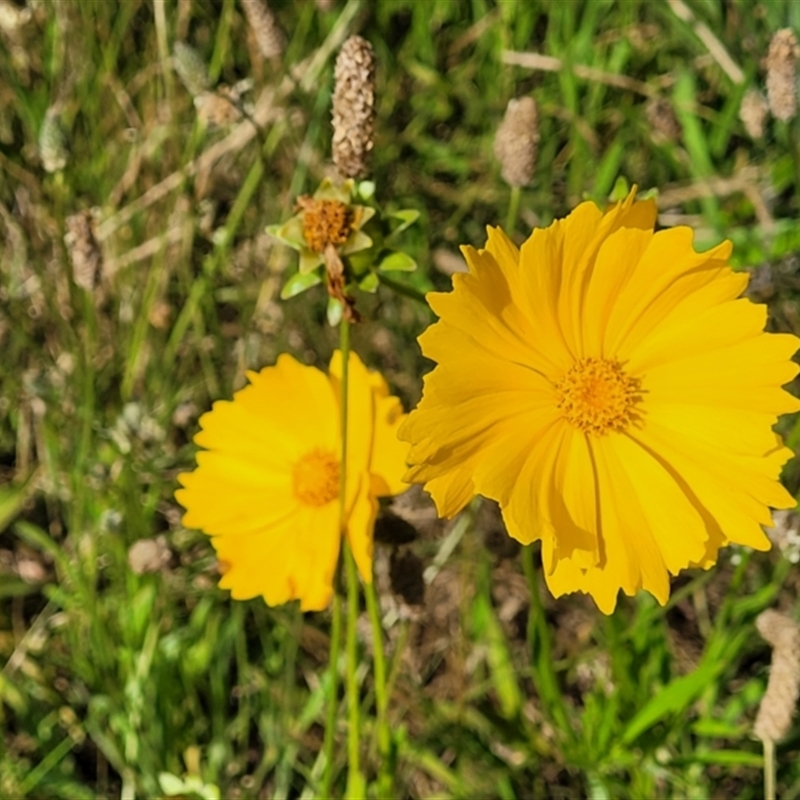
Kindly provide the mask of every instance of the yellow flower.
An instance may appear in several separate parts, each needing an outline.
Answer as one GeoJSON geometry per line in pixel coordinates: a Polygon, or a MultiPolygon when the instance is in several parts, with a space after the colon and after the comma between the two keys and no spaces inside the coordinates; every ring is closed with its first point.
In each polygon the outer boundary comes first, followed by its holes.
{"type": "MultiPolygon", "coordinates": [[[[211,411],[202,416],[195,442],[206,450],[197,454],[198,469],[177,477],[183,488],[176,491],[176,498],[187,510],[182,523],[210,534],[224,574],[219,584],[239,600],[261,595],[270,606],[299,598],[302,610],[321,610],[329,604],[341,541],[339,493],[341,453],[340,397],[341,353],[337,351],[331,360],[330,375],[301,364],[288,355],[280,356],[275,366],[248,373],[250,384],[234,394],[233,400],[216,402],[211,411]]],[[[363,581],[371,582],[374,521],[378,510],[377,497],[403,492],[406,448],[395,435],[403,416],[400,400],[390,395],[383,377],[367,370],[356,354],[350,354],[348,382],[348,432],[345,533],[363,581]]]]}
{"type": "Polygon", "coordinates": [[[427,296],[440,320],[419,337],[424,354],[439,364],[425,379],[422,402],[401,427],[399,436],[412,444],[406,480],[425,484],[442,516],[453,517],[477,492],[499,502],[509,534],[523,543],[541,540],[545,577],[555,597],[574,590],[589,593],[606,614],[614,610],[620,588],[630,596],[643,587],[664,604],[669,594],[669,575],[691,566],[710,567],[720,547],[733,542],[766,551],[770,545],[760,526],[772,523],[769,508],[790,508],[796,503],[777,480],[782,465],[791,455],[771,429],[778,414],[800,410],[800,402],[780,388],[798,372],[790,358],[800,344],[792,334],[765,334],[766,308],[739,298],[749,278],[728,268],[729,241],[701,254],[692,249],[693,232],[684,226],[654,233],[656,207],[653,201],[634,202],[634,194],[604,213],[590,202],[545,229],[536,229],[519,250],[501,230],[489,228],[486,250],[463,247],[470,273],[454,276],[454,291],[427,296]]]}

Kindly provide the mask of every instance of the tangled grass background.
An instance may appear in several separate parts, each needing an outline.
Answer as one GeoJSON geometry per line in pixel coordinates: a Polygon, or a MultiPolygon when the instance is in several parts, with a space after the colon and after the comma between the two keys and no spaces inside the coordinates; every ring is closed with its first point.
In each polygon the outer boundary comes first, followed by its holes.
{"type": "MultiPolygon", "coordinates": [[[[384,206],[421,212],[404,245],[421,266],[406,279],[414,290],[447,289],[451,272],[463,269],[458,244],[482,245],[485,225],[504,221],[512,195],[494,155],[495,135],[511,98],[535,97],[539,140],[532,179],[520,189],[518,236],[555,219],[585,197],[604,203],[620,177],[657,190],[660,225],[691,224],[700,249],[730,237],[736,266],[753,270],[750,295],[771,305],[770,329],[798,332],[800,159],[790,38],[769,44],[781,29],[800,31],[800,5],[789,0],[519,2],[394,0],[263,4],[230,0],[28,0],[0,0],[0,652],[0,796],[13,798],[188,797],[313,797],[319,784],[330,617],[232,600],[216,587],[218,574],[208,539],[182,527],[174,477],[191,463],[198,416],[283,351],[322,368],[336,345],[322,288],[285,302],[278,296],[296,258],[264,230],[291,215],[296,196],[313,190],[329,168],[333,57],[349,33],[361,33],[375,48],[377,73],[373,177],[384,206]]],[[[624,600],[608,619],[579,595],[555,601],[528,591],[524,561],[490,503],[477,504],[450,524],[441,523],[424,495],[413,490],[389,507],[377,527],[376,573],[386,635],[397,797],[760,797],[763,750],[752,731],[767,684],[771,647],[754,633],[756,616],[771,607],[796,615],[800,526],[793,514],[779,515],[770,554],[728,549],[714,570],[681,576],[665,609],[646,596],[624,600]]],[[[411,408],[427,368],[414,339],[433,317],[425,307],[380,286],[353,332],[353,345],[411,408]]],[[[800,797],[800,728],[789,717],[776,748],[779,796],[800,797]]],[[[365,679],[363,763],[369,780],[376,774],[372,686],[365,679]]],[[[796,451],[800,426],[784,417],[780,431],[796,451]]],[[[796,495],[800,476],[795,460],[784,469],[784,483],[796,495]]],[[[361,646],[366,676],[369,638],[361,646]]]]}

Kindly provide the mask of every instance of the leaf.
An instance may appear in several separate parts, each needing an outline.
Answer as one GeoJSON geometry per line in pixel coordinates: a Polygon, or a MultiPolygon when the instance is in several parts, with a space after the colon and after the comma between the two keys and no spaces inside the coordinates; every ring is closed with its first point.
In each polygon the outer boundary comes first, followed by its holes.
{"type": "Polygon", "coordinates": [[[621,738],[623,745],[630,745],[645,731],[663,719],[682,713],[718,676],[724,666],[723,661],[702,666],[693,673],[674,680],[647,703],[628,725],[621,738]]]}
{"type": "Polygon", "coordinates": [[[289,279],[281,290],[281,299],[289,299],[300,294],[310,288],[321,283],[322,279],[318,272],[305,273],[305,274],[298,272],[289,279]]]}
{"type": "Polygon", "coordinates": [[[400,251],[392,252],[380,261],[377,268],[382,272],[395,271],[403,271],[407,272],[415,270],[417,266],[416,261],[404,252],[400,251]]]}
{"type": "Polygon", "coordinates": [[[386,241],[390,242],[419,218],[420,212],[415,209],[402,209],[385,215],[391,219],[400,220],[400,224],[392,230],[390,234],[386,237],[386,241]]]}
{"type": "Polygon", "coordinates": [[[31,493],[36,488],[36,472],[23,483],[19,485],[8,485],[0,488],[0,532],[4,530],[14,519],[20,512],[31,493]]]}
{"type": "Polygon", "coordinates": [[[379,279],[376,273],[372,272],[368,272],[364,278],[358,283],[360,290],[370,293],[374,293],[377,289],[380,283],[379,279]]]}
{"type": "Polygon", "coordinates": [[[161,772],[158,776],[159,783],[164,794],[168,796],[174,796],[182,794],[186,788],[183,780],[180,778],[168,772],[161,772]]]}

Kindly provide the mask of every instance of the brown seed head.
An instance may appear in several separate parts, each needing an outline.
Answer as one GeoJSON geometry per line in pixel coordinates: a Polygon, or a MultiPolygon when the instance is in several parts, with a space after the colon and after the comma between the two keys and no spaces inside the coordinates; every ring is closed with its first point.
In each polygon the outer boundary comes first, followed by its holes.
{"type": "Polygon", "coordinates": [[[528,184],[532,180],[539,138],[537,105],[532,97],[523,97],[509,101],[503,120],[496,133],[494,144],[494,152],[501,165],[501,173],[504,180],[511,186],[518,187],[528,184]]]}
{"type": "Polygon", "coordinates": [[[273,14],[264,0],[241,0],[245,15],[261,52],[264,58],[270,59],[280,56],[285,49],[286,39],[273,14]]]}
{"type": "Polygon", "coordinates": [[[64,236],[64,240],[72,265],[74,283],[86,291],[92,291],[100,280],[102,269],[102,254],[94,233],[94,217],[90,211],[83,211],[67,217],[65,221],[67,230],[64,236]]]}
{"type": "Polygon", "coordinates": [[[776,32],[772,38],[766,59],[767,76],[766,80],[767,94],[770,110],[775,118],[784,121],[791,119],[797,112],[796,65],[800,52],[797,39],[791,29],[786,28],[776,32]]]}
{"type": "Polygon", "coordinates": [[[139,575],[146,573],[159,571],[169,564],[172,554],[164,535],[149,539],[140,539],[131,546],[128,552],[128,562],[133,572],[139,575]]]}
{"type": "Polygon", "coordinates": [[[307,196],[302,196],[297,199],[297,204],[302,213],[303,236],[310,250],[316,253],[323,253],[329,244],[336,246],[344,244],[352,232],[356,223],[354,211],[351,207],[337,200],[316,200],[307,196]]]}
{"type": "Polygon", "coordinates": [[[360,36],[351,36],[343,45],[337,58],[334,71],[335,83],[333,98],[332,123],[333,127],[332,150],[333,160],[340,176],[345,179],[362,177],[367,174],[367,159],[373,147],[375,88],[375,56],[371,44],[360,36]]]}
{"type": "Polygon", "coordinates": [[[682,128],[680,123],[671,104],[666,98],[660,97],[653,97],[647,103],[645,107],[645,112],[647,119],[654,131],[669,141],[675,141],[682,135],[682,128]]]}
{"type": "Polygon", "coordinates": [[[754,88],[749,88],[742,99],[739,114],[740,118],[748,135],[753,139],[757,139],[762,137],[764,132],[764,125],[769,108],[767,103],[760,91],[754,88]]]}
{"type": "Polygon", "coordinates": [[[762,700],[754,726],[755,735],[762,740],[778,741],[788,732],[800,692],[800,629],[792,619],[773,610],[767,610],[757,617],[756,625],[761,635],[773,648],[772,664],[766,692],[762,700]]]}

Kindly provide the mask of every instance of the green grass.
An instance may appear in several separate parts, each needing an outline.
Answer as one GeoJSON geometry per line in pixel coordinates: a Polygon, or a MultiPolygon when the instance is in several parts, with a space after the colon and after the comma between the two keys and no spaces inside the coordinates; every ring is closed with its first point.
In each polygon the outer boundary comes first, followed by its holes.
{"type": "MultiPolygon", "coordinates": [[[[509,98],[531,92],[538,102],[541,138],[535,178],[522,192],[517,239],[588,197],[602,202],[620,178],[658,192],[665,219],[692,223],[702,246],[733,238],[737,267],[770,265],[774,279],[772,327],[800,332],[795,266],[800,244],[797,124],[768,122],[763,139],[751,141],[737,116],[744,89],[763,85],[760,63],[775,29],[800,26],[799,3],[689,0],[694,16],[707,25],[746,77],[737,85],[667,3],[352,0],[322,13],[314,3],[273,3],[288,44],[280,64],[258,59],[239,5],[230,0],[163,3],[166,44],[182,38],[198,50],[213,79],[229,85],[252,76],[251,101],[275,93],[259,133],[213,159],[229,132],[200,126],[189,92],[159,57],[156,0],[42,0],[22,27],[0,32],[0,651],[0,796],[12,798],[313,797],[321,781],[330,615],[233,601],[219,589],[212,548],[204,535],[181,528],[175,476],[192,466],[198,415],[243,384],[245,370],[271,364],[285,350],[312,364],[326,365],[338,337],[326,324],[322,288],[282,302],[278,291],[294,268],[294,254],[265,237],[265,226],[287,219],[298,194],[314,191],[329,163],[332,55],[349,32],[368,37],[378,54],[377,131],[373,167],[379,201],[389,210],[416,208],[421,215],[402,240],[421,268],[401,277],[417,290],[446,289],[450,279],[433,266],[461,244],[483,245],[486,225],[504,221],[510,195],[492,155],[492,140],[509,98]],[[107,275],[94,294],[74,285],[63,239],[66,216],[96,207],[107,275]],[[47,174],[38,145],[46,113],[55,104],[69,151],[63,172],[47,174]],[[157,572],[138,575],[128,566],[128,551],[136,541],[163,535],[171,556],[157,572]],[[653,132],[641,86],[670,102],[683,132],[672,140],[653,132]],[[512,65],[504,51],[533,51],[562,60],[557,72],[512,65]]],[[[769,606],[790,607],[797,592],[797,569],[780,553],[725,552],[715,570],[681,576],[665,609],[646,596],[623,600],[615,616],[604,618],[581,596],[553,601],[540,584],[535,553],[491,545],[497,517],[477,503],[452,527],[428,525],[404,548],[437,572],[424,605],[393,614],[398,598],[382,583],[395,787],[397,797],[606,798],[761,797],[761,749],[749,732],[767,680],[769,652],[752,623],[769,606]]],[[[433,318],[425,308],[383,286],[362,305],[368,321],[353,329],[353,346],[412,407],[427,368],[414,339],[433,318]]],[[[362,761],[370,796],[377,796],[378,750],[370,662],[361,643],[362,761]]],[[[800,727],[777,748],[779,797],[800,798],[800,727]]],[[[347,714],[343,697],[337,729],[335,792],[345,791],[347,714]]],[[[800,427],[785,419],[781,428],[796,447],[800,427]]],[[[800,487],[795,464],[785,472],[792,492],[800,487]]],[[[378,545],[381,564],[392,556],[392,545],[378,545]]]]}

